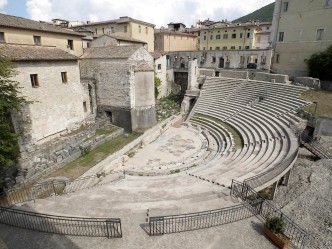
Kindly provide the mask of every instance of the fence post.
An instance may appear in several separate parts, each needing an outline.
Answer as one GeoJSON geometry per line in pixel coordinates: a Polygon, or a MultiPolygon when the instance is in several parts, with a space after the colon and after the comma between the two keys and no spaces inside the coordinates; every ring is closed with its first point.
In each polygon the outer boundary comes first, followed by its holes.
{"type": "Polygon", "coordinates": [[[232,196],[233,192],[234,184],[233,186],[234,182],[234,179],[232,179],[231,187],[230,192],[230,196],[232,196]]]}
{"type": "Polygon", "coordinates": [[[265,200],[266,199],[261,199],[259,211],[259,215],[263,214],[262,213],[263,208],[263,204],[265,200]]]}
{"type": "Polygon", "coordinates": [[[53,190],[55,195],[57,195],[56,192],[54,184],[54,181],[52,181],[53,190]]]}

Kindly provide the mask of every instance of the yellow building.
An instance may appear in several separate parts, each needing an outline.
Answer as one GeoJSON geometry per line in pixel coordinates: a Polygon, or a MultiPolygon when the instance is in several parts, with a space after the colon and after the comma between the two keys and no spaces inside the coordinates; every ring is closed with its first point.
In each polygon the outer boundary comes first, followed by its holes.
{"type": "Polygon", "coordinates": [[[272,67],[273,71],[290,75],[290,78],[308,75],[307,62],[311,55],[315,53],[324,51],[328,46],[332,44],[332,0],[326,0],[305,1],[301,0],[276,0],[275,5],[273,24],[273,46],[275,50],[272,67]]]}
{"type": "Polygon", "coordinates": [[[82,35],[74,31],[54,26],[54,25],[43,22],[39,22],[19,17],[12,16],[3,14],[0,14],[0,43],[19,44],[33,45],[44,46],[54,46],[70,53],[77,56],[81,56],[83,54],[82,39],[82,35]]]}
{"type": "MultiPolygon", "coordinates": [[[[207,27],[202,28],[200,31],[200,50],[242,50],[253,49],[257,48],[256,43],[256,35],[258,32],[262,36],[261,28],[259,23],[254,22],[246,23],[234,23],[220,22],[216,22],[207,27]]],[[[265,49],[269,46],[265,46],[263,47],[258,47],[261,49],[265,49]]],[[[264,23],[265,26],[269,26],[269,23],[264,23]]],[[[265,35],[269,36],[268,29],[265,35]]]]}
{"type": "Polygon", "coordinates": [[[121,17],[118,19],[112,20],[99,22],[89,23],[83,25],[75,26],[75,28],[82,27],[95,33],[93,34],[95,35],[110,34],[114,34],[119,35],[123,37],[126,37],[140,40],[147,43],[147,49],[150,53],[154,51],[154,29],[155,25],[153,24],[138,20],[128,17],[121,17]]]}
{"type": "Polygon", "coordinates": [[[157,30],[155,32],[155,51],[180,51],[197,50],[197,36],[193,34],[183,32],[179,31],[157,30]]]}

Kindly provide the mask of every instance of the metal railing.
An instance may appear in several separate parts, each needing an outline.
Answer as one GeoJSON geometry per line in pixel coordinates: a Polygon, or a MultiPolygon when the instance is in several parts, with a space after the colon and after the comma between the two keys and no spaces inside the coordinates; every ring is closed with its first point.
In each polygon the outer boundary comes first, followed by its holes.
{"type": "Polygon", "coordinates": [[[6,224],[11,226],[44,232],[66,235],[98,237],[117,238],[121,238],[122,236],[121,220],[118,218],[87,218],[77,217],[57,216],[37,213],[1,207],[0,208],[0,223],[6,224]]]}
{"type": "Polygon", "coordinates": [[[237,221],[251,217],[257,214],[257,209],[248,203],[245,202],[235,206],[201,212],[184,214],[167,216],[162,216],[150,217],[149,222],[149,235],[153,236],[174,233],[189,231],[213,227],[237,221]]]}
{"type": "Polygon", "coordinates": [[[272,167],[265,171],[260,174],[254,176],[246,179],[245,178],[244,183],[254,189],[267,183],[271,181],[278,176],[284,172],[297,158],[299,150],[299,148],[297,148],[290,156],[274,167],[272,167]]]}
{"type": "Polygon", "coordinates": [[[30,187],[23,187],[4,190],[4,191],[0,196],[0,206],[5,207],[9,207],[15,204],[33,200],[46,198],[53,195],[62,195],[93,187],[98,185],[98,186],[115,181],[125,178],[125,171],[113,171],[108,173],[102,174],[98,174],[90,176],[79,178],[73,181],[67,180],[55,180],[47,182],[36,184],[30,187]]]}
{"type": "Polygon", "coordinates": [[[257,209],[257,213],[264,219],[271,217],[279,217],[283,220],[285,225],[285,229],[284,234],[289,238],[291,243],[294,247],[302,249],[306,247],[309,239],[309,235],[278,208],[270,201],[266,200],[257,192],[252,188],[245,183],[243,183],[233,180],[231,190],[231,195],[235,196],[248,203],[257,209]]]}

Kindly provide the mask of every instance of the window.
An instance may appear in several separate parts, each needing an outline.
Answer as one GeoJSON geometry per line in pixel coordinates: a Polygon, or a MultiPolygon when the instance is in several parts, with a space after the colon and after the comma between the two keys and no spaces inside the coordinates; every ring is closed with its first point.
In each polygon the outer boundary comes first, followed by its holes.
{"type": "Polygon", "coordinates": [[[240,33],[240,38],[243,38],[243,33],[240,33]]]}
{"type": "Polygon", "coordinates": [[[35,87],[39,87],[38,74],[30,74],[30,78],[32,87],[37,88],[35,87]]]}
{"type": "Polygon", "coordinates": [[[124,33],[127,33],[127,26],[124,26],[124,33]]]}
{"type": "Polygon", "coordinates": [[[102,29],[102,33],[104,34],[105,33],[105,29],[103,27],[102,29]]]}
{"type": "Polygon", "coordinates": [[[204,36],[203,39],[206,40],[206,36],[204,36]]]}
{"type": "Polygon", "coordinates": [[[158,64],[157,66],[158,70],[161,70],[161,64],[158,64]]]}
{"type": "Polygon", "coordinates": [[[235,46],[231,46],[231,49],[235,49],[235,46]]]}
{"type": "Polygon", "coordinates": [[[34,44],[35,45],[41,45],[41,36],[33,36],[34,44]]]}
{"type": "Polygon", "coordinates": [[[270,29],[269,25],[267,28],[266,26],[266,30],[269,30],[270,29]]]}
{"type": "Polygon", "coordinates": [[[247,38],[250,38],[250,33],[247,33],[247,38]]]}
{"type": "Polygon", "coordinates": [[[323,2],[323,6],[326,7],[326,6],[330,6],[330,0],[324,0],[323,2]]]}
{"type": "Polygon", "coordinates": [[[216,47],[216,50],[220,50],[220,47],[216,47]]]}
{"type": "Polygon", "coordinates": [[[83,105],[84,112],[87,112],[87,108],[86,101],[85,102],[84,100],[83,105]]]}
{"type": "Polygon", "coordinates": [[[280,61],[280,54],[276,54],[276,63],[279,63],[280,61]]]}
{"type": "Polygon", "coordinates": [[[215,63],[216,61],[216,57],[214,56],[212,56],[212,63],[215,63]]]}
{"type": "Polygon", "coordinates": [[[210,50],[212,50],[212,47],[210,47],[210,50]]]}
{"type": "Polygon", "coordinates": [[[67,79],[67,72],[61,72],[62,83],[67,83],[68,82],[67,79]]]}
{"type": "Polygon", "coordinates": [[[96,27],[95,32],[96,35],[98,30],[98,29],[96,27]]]}
{"type": "Polygon", "coordinates": [[[240,64],[244,64],[245,60],[245,56],[241,56],[240,59],[240,64]]]}
{"type": "Polygon", "coordinates": [[[316,38],[317,42],[318,41],[323,39],[324,29],[317,29],[316,38]]]}
{"type": "Polygon", "coordinates": [[[141,26],[137,27],[139,28],[139,33],[141,33],[141,26]]]}
{"type": "Polygon", "coordinates": [[[249,49],[249,46],[245,46],[245,49],[249,49]]]}
{"type": "Polygon", "coordinates": [[[210,35],[210,40],[213,40],[213,35],[210,35]]]}
{"type": "Polygon", "coordinates": [[[223,39],[228,39],[228,34],[223,34],[223,39]]]}
{"type": "Polygon", "coordinates": [[[283,2],[283,12],[287,12],[288,10],[288,2],[283,2]]]}
{"type": "Polygon", "coordinates": [[[69,50],[73,50],[74,49],[73,40],[68,40],[68,44],[67,47],[71,49],[69,50]]]}
{"type": "Polygon", "coordinates": [[[0,32],[0,42],[3,42],[1,43],[5,42],[5,39],[4,32],[0,32]]]}
{"type": "Polygon", "coordinates": [[[243,49],[242,48],[242,46],[239,46],[239,50],[243,49]]]}
{"type": "Polygon", "coordinates": [[[284,32],[279,32],[279,36],[278,40],[279,42],[283,42],[284,40],[284,32]]]}
{"type": "Polygon", "coordinates": [[[232,39],[235,39],[236,38],[236,34],[232,34],[232,39]]]}
{"type": "Polygon", "coordinates": [[[114,31],[114,27],[111,27],[111,33],[112,33],[116,32],[114,31]]]}
{"type": "Polygon", "coordinates": [[[222,50],[223,48],[223,50],[227,50],[227,46],[223,46],[222,50]]]}
{"type": "Polygon", "coordinates": [[[145,28],[146,34],[148,34],[148,27],[145,28]]]}
{"type": "Polygon", "coordinates": [[[205,50],[205,47],[203,47],[203,50],[205,50]]]}
{"type": "Polygon", "coordinates": [[[219,40],[220,40],[220,35],[216,35],[216,39],[219,40]]]}

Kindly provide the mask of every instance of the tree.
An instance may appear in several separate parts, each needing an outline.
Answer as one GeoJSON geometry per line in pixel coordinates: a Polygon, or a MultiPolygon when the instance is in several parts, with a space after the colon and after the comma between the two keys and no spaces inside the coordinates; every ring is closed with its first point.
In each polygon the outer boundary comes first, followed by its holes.
{"type": "Polygon", "coordinates": [[[159,88],[161,84],[161,79],[155,75],[154,78],[154,85],[155,93],[155,97],[157,100],[159,93],[159,88]]]}
{"type": "Polygon", "coordinates": [[[332,46],[331,44],[324,52],[312,54],[308,61],[309,76],[313,77],[318,78],[322,80],[332,80],[332,46]]]}
{"type": "Polygon", "coordinates": [[[12,62],[2,56],[0,50],[0,191],[4,185],[4,173],[6,169],[16,164],[19,153],[19,148],[18,144],[17,139],[20,134],[15,132],[11,120],[11,111],[19,111],[22,104],[26,104],[31,103],[24,98],[25,97],[20,96],[18,82],[11,80],[16,74],[15,68],[12,62]]]}

